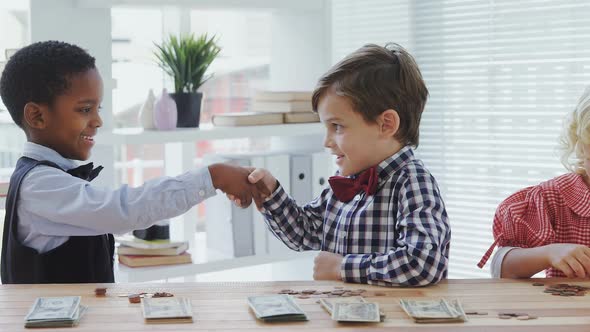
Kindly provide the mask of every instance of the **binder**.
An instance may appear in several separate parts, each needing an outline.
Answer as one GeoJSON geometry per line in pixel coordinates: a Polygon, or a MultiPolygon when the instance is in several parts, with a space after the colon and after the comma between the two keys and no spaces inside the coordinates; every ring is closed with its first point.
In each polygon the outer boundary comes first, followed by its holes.
{"type": "Polygon", "coordinates": [[[291,195],[296,201],[298,205],[305,205],[313,199],[312,194],[312,169],[311,171],[312,157],[309,155],[291,155],[290,162],[290,167],[291,195]]]}
{"type": "MultiPolygon", "coordinates": [[[[278,154],[274,155],[269,155],[265,157],[266,169],[270,171],[279,182],[287,193],[291,193],[290,155],[286,154],[278,154]]],[[[269,254],[278,254],[290,252],[292,251],[268,229],[267,234],[267,246],[269,254]]]]}
{"type": "MultiPolygon", "coordinates": [[[[222,193],[206,200],[207,207],[206,213],[207,248],[211,249],[225,256],[236,257],[241,257],[254,255],[255,251],[254,246],[254,233],[252,208],[244,209],[237,206],[232,202],[222,193]]],[[[218,162],[227,162],[241,166],[250,166],[250,161],[247,159],[238,159],[227,156],[205,156],[205,164],[210,164],[218,162]]]]}
{"type": "Polygon", "coordinates": [[[318,152],[312,154],[312,195],[313,199],[317,198],[325,188],[329,187],[328,181],[329,177],[335,174],[336,169],[336,165],[331,154],[326,152],[318,152]]]}
{"type": "MultiPolygon", "coordinates": [[[[268,254],[268,235],[273,236],[269,232],[265,223],[263,215],[259,212],[254,203],[249,209],[252,216],[254,239],[254,254],[259,255],[268,254]]],[[[265,156],[253,156],[250,161],[252,167],[261,168],[266,168],[265,156]]]]}

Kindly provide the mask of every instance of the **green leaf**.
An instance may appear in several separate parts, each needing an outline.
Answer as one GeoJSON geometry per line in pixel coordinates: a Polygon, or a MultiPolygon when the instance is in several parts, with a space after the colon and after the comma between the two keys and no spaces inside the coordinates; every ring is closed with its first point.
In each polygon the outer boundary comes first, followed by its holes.
{"type": "Polygon", "coordinates": [[[201,35],[196,40],[192,34],[191,35],[178,37],[172,35],[160,44],[155,44],[154,56],[159,67],[174,80],[175,88],[175,92],[196,92],[212,75],[205,76],[206,72],[210,65],[219,54],[221,49],[217,43],[217,36],[210,37],[206,34],[201,35]]]}

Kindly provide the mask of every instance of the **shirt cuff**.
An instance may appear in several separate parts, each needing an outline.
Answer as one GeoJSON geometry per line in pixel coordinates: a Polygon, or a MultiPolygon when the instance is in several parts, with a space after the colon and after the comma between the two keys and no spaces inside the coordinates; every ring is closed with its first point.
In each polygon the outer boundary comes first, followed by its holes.
{"type": "Polygon", "coordinates": [[[189,171],[177,177],[179,180],[186,185],[187,199],[190,205],[194,205],[199,203],[206,199],[216,195],[216,190],[213,185],[211,175],[207,167],[189,171]]]}
{"type": "Polygon", "coordinates": [[[273,212],[283,208],[283,204],[281,204],[290,198],[280,183],[277,181],[278,186],[276,190],[264,201],[262,206],[264,211],[265,210],[272,213],[273,212]]]}
{"type": "Polygon", "coordinates": [[[491,268],[491,274],[492,278],[501,278],[501,274],[502,264],[505,257],[507,253],[514,249],[516,249],[519,247],[511,247],[507,246],[505,247],[499,247],[492,259],[491,268]]]}
{"type": "Polygon", "coordinates": [[[372,254],[349,254],[344,257],[341,264],[341,277],[344,282],[359,283],[368,283],[368,271],[370,267],[371,258],[372,254]]]}

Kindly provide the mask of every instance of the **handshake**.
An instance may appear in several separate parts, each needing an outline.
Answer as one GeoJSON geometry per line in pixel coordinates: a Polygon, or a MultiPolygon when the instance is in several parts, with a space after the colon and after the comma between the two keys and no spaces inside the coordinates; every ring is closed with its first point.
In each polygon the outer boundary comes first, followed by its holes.
{"type": "Polygon", "coordinates": [[[275,191],[278,185],[277,181],[268,170],[251,167],[242,167],[224,163],[216,163],[208,167],[212,180],[213,186],[226,194],[229,199],[242,208],[248,207],[254,201],[258,209],[262,208],[262,203],[275,191]]]}

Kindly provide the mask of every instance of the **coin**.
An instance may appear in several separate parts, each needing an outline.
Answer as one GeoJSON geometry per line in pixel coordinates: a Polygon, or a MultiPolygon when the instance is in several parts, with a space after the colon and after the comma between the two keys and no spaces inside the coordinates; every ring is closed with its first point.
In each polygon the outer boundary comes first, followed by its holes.
{"type": "Polygon", "coordinates": [[[128,297],[128,301],[131,303],[139,303],[141,302],[141,298],[139,294],[130,294],[128,297]]]}
{"type": "Polygon", "coordinates": [[[96,288],[95,291],[95,295],[98,296],[104,296],[106,293],[106,288],[96,288]]]}

